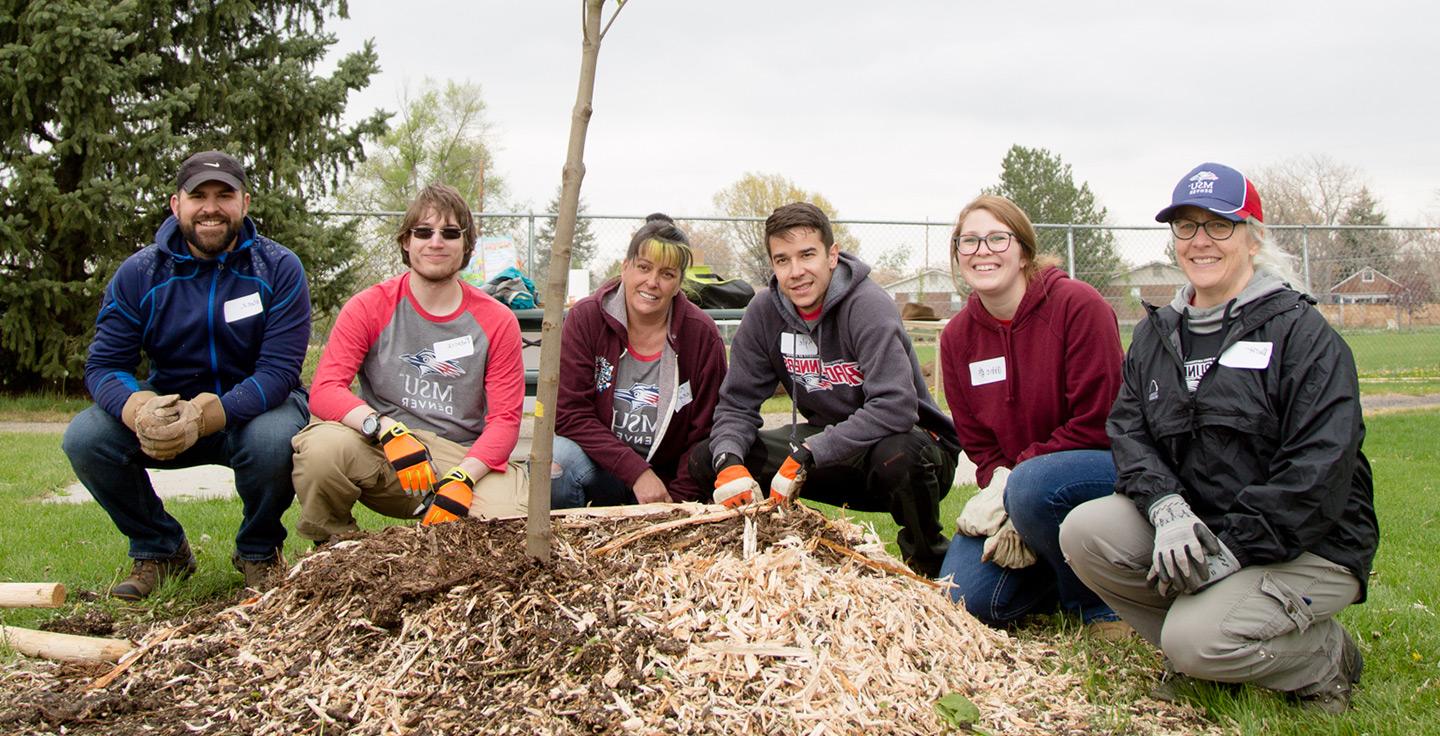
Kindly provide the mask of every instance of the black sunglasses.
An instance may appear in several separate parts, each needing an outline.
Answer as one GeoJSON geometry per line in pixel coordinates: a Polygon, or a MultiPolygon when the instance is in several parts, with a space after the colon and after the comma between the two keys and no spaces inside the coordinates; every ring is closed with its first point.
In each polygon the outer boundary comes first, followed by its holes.
{"type": "MultiPolygon", "coordinates": [[[[437,231],[434,227],[422,226],[420,227],[414,227],[409,230],[412,237],[421,241],[427,241],[433,238],[437,231]]],[[[461,239],[465,231],[458,227],[443,227],[438,230],[442,238],[448,241],[453,241],[461,239]]]]}

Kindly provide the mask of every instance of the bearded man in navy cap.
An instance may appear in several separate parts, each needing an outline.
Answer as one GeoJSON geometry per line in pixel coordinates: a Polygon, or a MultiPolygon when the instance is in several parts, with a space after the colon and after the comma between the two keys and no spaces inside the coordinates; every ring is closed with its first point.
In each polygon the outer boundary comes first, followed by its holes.
{"type": "Polygon", "coordinates": [[[231,559],[249,587],[260,588],[284,567],[281,552],[286,533],[280,517],[293,500],[290,440],[308,420],[307,398],[299,379],[312,325],[309,293],[303,266],[294,252],[260,235],[248,214],[250,195],[245,169],[236,159],[218,150],[193,154],[180,166],[168,216],[150,244],[125,260],[106,287],[85,369],[85,384],[96,403],[71,421],[62,444],[78,477],[128,539],[132,573],[110,591],[112,596],[130,601],[145,598],[167,580],[189,577],[198,564],[182,527],[166,510],[146,470],[216,464],[232,467],[244,511],[231,559]],[[149,376],[135,375],[142,353],[148,361],[149,376]]]}

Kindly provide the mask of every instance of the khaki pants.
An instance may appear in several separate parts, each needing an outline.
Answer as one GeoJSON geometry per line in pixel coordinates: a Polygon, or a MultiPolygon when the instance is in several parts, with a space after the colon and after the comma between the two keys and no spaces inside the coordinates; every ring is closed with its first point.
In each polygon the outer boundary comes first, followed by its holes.
{"type": "MultiPolygon", "coordinates": [[[[313,421],[293,437],[294,462],[292,476],[301,508],[297,531],[304,538],[322,542],[335,535],[358,530],[351,508],[358,502],[378,513],[394,518],[414,518],[421,499],[404,492],[394,471],[380,446],[372,444],[356,431],[337,422],[313,421]]],[[[528,508],[528,473],[524,463],[511,460],[505,472],[490,471],[477,482],[469,516],[483,518],[525,515],[528,508]]],[[[467,448],[427,431],[411,429],[412,433],[429,449],[438,476],[446,472],[464,459],[467,448]]]]}
{"type": "Polygon", "coordinates": [[[1061,525],[1060,547],[1078,577],[1146,639],[1160,648],[1177,672],[1212,681],[1253,684],[1308,696],[1339,674],[1344,630],[1333,617],[1357,597],[1360,585],[1349,570],[1308,552],[1289,562],[1246,567],[1198,593],[1169,599],[1161,597],[1146,581],[1153,548],[1154,529],[1126,496],[1116,495],[1091,501],[1074,508],[1061,525]]]}

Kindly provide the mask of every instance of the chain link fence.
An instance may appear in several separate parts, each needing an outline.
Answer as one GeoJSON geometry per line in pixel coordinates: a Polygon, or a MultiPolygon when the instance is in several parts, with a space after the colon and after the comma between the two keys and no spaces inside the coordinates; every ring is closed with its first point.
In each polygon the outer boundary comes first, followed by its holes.
{"type": "MultiPolygon", "coordinates": [[[[1297,284],[1315,297],[1333,323],[1350,328],[1410,328],[1440,323],[1440,228],[1361,226],[1269,226],[1275,243],[1294,256],[1297,284]]],[[[1094,285],[1114,307],[1122,322],[1133,322],[1143,314],[1142,302],[1168,303],[1185,277],[1174,261],[1169,231],[1164,225],[1116,226],[1037,224],[1041,250],[1057,258],[1069,273],[1094,285]]],[[[900,301],[925,303],[943,318],[955,313],[963,302],[963,286],[951,278],[949,258],[950,221],[836,220],[838,240],[874,268],[873,277],[900,301]]],[[[698,263],[712,266],[720,276],[758,281],[766,272],[762,249],[754,255],[763,218],[676,217],[676,222],[690,233],[698,263]]],[[[555,215],[540,213],[482,213],[477,215],[483,242],[513,246],[514,257],[542,290],[545,275],[535,273],[535,264],[547,262],[555,215]]],[[[644,223],[644,216],[584,215],[580,217],[588,227],[590,252],[572,264],[588,282],[571,289],[585,293],[617,271],[632,233],[644,223]]],[[[374,283],[404,271],[394,238],[402,212],[335,212],[328,217],[356,221],[365,246],[356,263],[357,285],[374,283]]]]}

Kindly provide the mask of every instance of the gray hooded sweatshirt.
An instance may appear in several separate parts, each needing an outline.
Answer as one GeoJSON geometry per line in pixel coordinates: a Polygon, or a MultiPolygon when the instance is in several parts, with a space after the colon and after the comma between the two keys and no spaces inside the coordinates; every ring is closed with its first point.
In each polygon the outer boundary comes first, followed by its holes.
{"type": "Polygon", "coordinates": [[[760,405],[782,384],[807,422],[827,429],[806,441],[818,466],[825,466],[867,450],[885,436],[907,432],[917,425],[937,436],[950,450],[960,449],[953,423],[936,405],[927,388],[917,358],[892,297],[868,277],[871,268],[851,254],[842,252],[824,297],[822,316],[812,324],[806,322],[772,277],[768,287],[750,302],[732,344],[729,370],[720,391],[711,443],[714,456],[729,452],[743,457],[756,439],[761,424],[760,405]]]}

